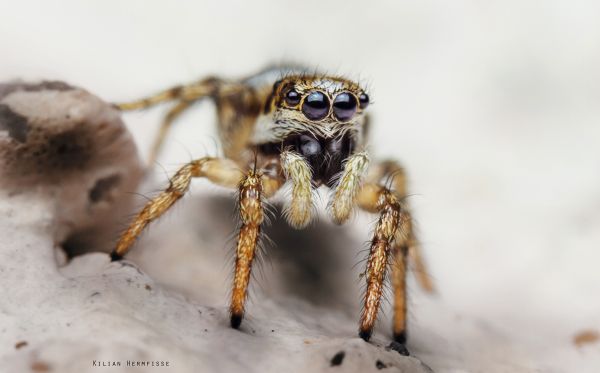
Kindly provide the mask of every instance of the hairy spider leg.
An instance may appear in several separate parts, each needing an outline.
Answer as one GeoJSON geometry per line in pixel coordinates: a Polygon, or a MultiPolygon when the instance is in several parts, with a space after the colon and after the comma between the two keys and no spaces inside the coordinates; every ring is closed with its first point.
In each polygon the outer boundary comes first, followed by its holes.
{"type": "MultiPolygon", "coordinates": [[[[367,182],[375,183],[390,184],[392,189],[398,194],[403,204],[404,209],[404,213],[408,213],[409,209],[408,204],[405,199],[407,195],[407,177],[404,169],[396,160],[385,160],[375,164],[369,171],[367,178],[367,182]]],[[[435,289],[430,276],[417,239],[416,238],[413,227],[411,226],[408,244],[408,255],[413,267],[413,273],[420,287],[428,293],[433,293],[435,289]]]]}
{"type": "Polygon", "coordinates": [[[235,162],[228,159],[204,157],[193,161],[180,168],[171,179],[168,188],[155,197],[145,205],[143,209],[138,213],[129,227],[121,236],[116,246],[111,255],[112,261],[121,259],[129,250],[139,235],[148,224],[159,217],[186,193],[193,177],[204,177],[219,185],[232,188],[236,188],[239,182],[243,177],[243,173],[235,162]]]}
{"type": "Polygon", "coordinates": [[[261,175],[250,170],[239,184],[239,195],[238,199],[239,213],[241,224],[239,231],[236,250],[235,267],[230,306],[230,323],[233,328],[239,328],[243,318],[245,310],[245,306],[252,267],[252,263],[255,257],[257,247],[259,243],[261,231],[261,226],[264,220],[263,192],[262,188],[261,175]]]}
{"type": "Polygon", "coordinates": [[[361,208],[371,212],[378,211],[380,215],[376,224],[371,242],[365,274],[366,282],[366,288],[363,308],[361,314],[359,328],[359,336],[368,342],[370,338],[377,318],[384,289],[384,282],[396,233],[400,225],[401,211],[401,205],[397,196],[390,190],[375,184],[365,184],[359,193],[358,200],[362,202],[361,208]]]}
{"type": "Polygon", "coordinates": [[[152,96],[129,102],[115,104],[119,109],[124,111],[145,109],[169,101],[177,101],[177,103],[168,111],[163,120],[151,147],[148,162],[149,166],[153,164],[159,155],[167,135],[173,124],[181,115],[195,103],[202,99],[210,97],[214,99],[218,93],[222,93],[227,94],[227,91],[235,90],[240,88],[240,84],[228,83],[217,78],[211,77],[206,79],[186,85],[175,86],[152,96]]]}

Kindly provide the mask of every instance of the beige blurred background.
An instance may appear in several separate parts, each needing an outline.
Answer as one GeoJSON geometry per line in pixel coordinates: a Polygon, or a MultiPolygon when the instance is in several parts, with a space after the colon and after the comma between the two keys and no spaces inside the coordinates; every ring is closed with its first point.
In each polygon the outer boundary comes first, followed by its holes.
{"type": "MultiPolygon", "coordinates": [[[[294,61],[358,79],[370,88],[374,121],[370,148],[375,157],[394,157],[403,160],[411,175],[412,204],[427,257],[445,309],[493,329],[500,340],[488,341],[483,333],[471,334],[457,326],[435,323],[435,309],[420,315],[421,296],[415,295],[411,308],[412,324],[440,336],[448,344],[462,346],[456,353],[431,347],[427,354],[448,356],[447,363],[436,365],[450,372],[487,371],[485,365],[504,359],[527,371],[560,372],[600,372],[600,342],[575,347],[573,337],[584,330],[600,332],[600,81],[600,3],[596,1],[361,1],[104,1],[1,1],[0,6],[0,80],[58,79],[81,86],[109,101],[127,100],[212,74],[235,77],[247,75],[271,63],[294,61]],[[491,357],[473,362],[487,353],[486,342],[496,346],[491,357]]],[[[215,152],[214,114],[209,105],[201,105],[183,118],[172,134],[159,162],[169,173],[186,160],[215,152]]],[[[125,117],[145,157],[163,109],[159,109],[125,117]]],[[[156,179],[165,181],[163,168],[155,167],[156,179]]],[[[354,221],[366,241],[368,230],[354,221]]],[[[427,345],[427,339],[414,334],[420,346],[427,345]]]]}

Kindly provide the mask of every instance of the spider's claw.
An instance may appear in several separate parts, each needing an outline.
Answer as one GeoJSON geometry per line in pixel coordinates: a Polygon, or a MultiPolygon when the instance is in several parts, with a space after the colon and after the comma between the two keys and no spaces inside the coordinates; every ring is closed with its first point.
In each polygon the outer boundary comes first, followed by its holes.
{"type": "Polygon", "coordinates": [[[393,338],[395,342],[402,344],[405,344],[407,340],[406,333],[407,332],[401,331],[403,332],[395,333],[394,334],[393,338]]]}
{"type": "Polygon", "coordinates": [[[360,330],[359,333],[359,337],[363,339],[364,341],[368,342],[370,339],[372,334],[372,330],[360,330]]]}
{"type": "Polygon", "coordinates": [[[385,349],[388,350],[393,350],[404,356],[409,356],[410,354],[404,343],[396,342],[398,341],[394,341],[390,343],[390,345],[385,349]]]}
{"type": "Polygon", "coordinates": [[[123,260],[123,256],[116,253],[116,251],[114,251],[110,253],[111,262],[120,261],[122,258],[123,260]]]}
{"type": "Polygon", "coordinates": [[[242,315],[234,314],[232,314],[230,318],[230,323],[232,328],[237,329],[239,329],[240,326],[242,321],[242,315]]]}

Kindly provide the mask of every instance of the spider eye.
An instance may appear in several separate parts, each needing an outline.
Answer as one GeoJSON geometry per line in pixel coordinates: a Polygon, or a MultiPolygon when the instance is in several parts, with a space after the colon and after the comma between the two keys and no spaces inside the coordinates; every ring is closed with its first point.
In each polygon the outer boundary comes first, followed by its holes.
{"type": "Polygon", "coordinates": [[[295,106],[299,104],[300,100],[300,95],[296,90],[292,89],[286,93],[285,98],[286,103],[291,106],[295,106]]]}
{"type": "Polygon", "coordinates": [[[357,107],[357,101],[354,95],[344,92],[337,95],[333,103],[333,111],[337,119],[341,121],[346,121],[352,118],[356,111],[357,107]]]}
{"type": "Polygon", "coordinates": [[[366,109],[369,104],[369,97],[366,93],[362,93],[359,97],[360,108],[362,109],[366,109]]]}
{"type": "Polygon", "coordinates": [[[302,106],[302,110],[304,114],[308,119],[315,120],[320,120],[324,118],[328,115],[330,103],[328,98],[322,92],[316,91],[311,93],[306,97],[302,106]]]}

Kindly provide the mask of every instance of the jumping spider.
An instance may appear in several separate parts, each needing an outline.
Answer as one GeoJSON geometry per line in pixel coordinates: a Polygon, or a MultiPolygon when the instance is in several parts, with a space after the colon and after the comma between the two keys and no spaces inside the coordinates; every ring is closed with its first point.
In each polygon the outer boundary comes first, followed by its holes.
{"type": "Polygon", "coordinates": [[[310,73],[300,68],[277,67],[265,70],[246,79],[234,81],[211,77],[188,85],[175,87],[145,99],[116,105],[122,110],[144,109],[166,101],[177,101],[164,119],[150,156],[153,162],[173,121],[183,112],[199,100],[209,98],[215,102],[218,114],[218,131],[225,158],[206,157],[192,161],[179,169],[171,179],[169,187],[149,202],[144,207],[121,237],[111,256],[113,260],[119,260],[127,253],[142,230],[166,211],[187,192],[192,177],[204,177],[219,185],[237,189],[241,225],[237,240],[235,267],[230,307],[230,321],[233,328],[239,328],[245,311],[245,303],[252,265],[264,220],[264,202],[287,182],[291,182],[291,197],[284,210],[287,222],[296,229],[304,228],[313,218],[313,191],[322,184],[334,191],[328,206],[333,222],[341,224],[348,219],[355,205],[366,211],[379,214],[372,239],[365,273],[366,289],[359,327],[359,337],[370,340],[379,309],[387,270],[390,265],[393,290],[393,335],[397,342],[406,343],[406,285],[407,255],[413,260],[419,282],[424,289],[432,290],[413,232],[410,215],[404,200],[406,196],[405,175],[402,167],[395,161],[378,162],[368,172],[369,156],[364,147],[368,123],[366,112],[370,100],[368,94],[355,82],[339,77],[310,73]]]}

